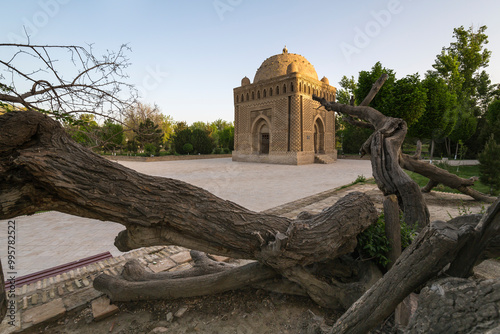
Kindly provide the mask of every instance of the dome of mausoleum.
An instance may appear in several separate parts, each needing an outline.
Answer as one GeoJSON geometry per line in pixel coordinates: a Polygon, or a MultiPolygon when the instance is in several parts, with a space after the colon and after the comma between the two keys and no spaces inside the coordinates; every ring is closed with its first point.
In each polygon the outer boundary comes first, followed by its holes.
{"type": "Polygon", "coordinates": [[[285,46],[282,53],[267,58],[260,66],[255,75],[253,83],[256,83],[280,76],[296,72],[302,75],[318,80],[318,76],[313,66],[306,58],[298,54],[289,53],[285,46]]]}

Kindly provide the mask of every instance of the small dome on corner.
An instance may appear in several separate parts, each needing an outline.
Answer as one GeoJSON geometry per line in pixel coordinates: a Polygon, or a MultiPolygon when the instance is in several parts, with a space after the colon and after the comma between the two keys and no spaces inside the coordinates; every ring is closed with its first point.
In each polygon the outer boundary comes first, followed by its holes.
{"type": "Polygon", "coordinates": [[[249,85],[250,84],[250,80],[249,78],[245,76],[241,81],[241,86],[249,85]]]}
{"type": "Polygon", "coordinates": [[[323,82],[328,85],[329,85],[329,81],[324,75],[323,78],[320,80],[323,82]]]}
{"type": "Polygon", "coordinates": [[[299,71],[296,62],[291,62],[287,67],[286,73],[288,74],[295,73],[299,71]]]}

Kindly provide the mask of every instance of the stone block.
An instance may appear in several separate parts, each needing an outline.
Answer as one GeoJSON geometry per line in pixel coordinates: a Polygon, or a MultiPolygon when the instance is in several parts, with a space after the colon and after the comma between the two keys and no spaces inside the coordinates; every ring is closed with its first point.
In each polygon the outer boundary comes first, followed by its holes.
{"type": "Polygon", "coordinates": [[[90,301],[99,297],[103,295],[102,293],[96,290],[92,287],[79,290],[73,293],[68,293],[63,296],[63,302],[67,310],[68,311],[77,310],[87,306],[90,301]]]}
{"type": "Polygon", "coordinates": [[[61,298],[58,298],[54,300],[42,305],[30,308],[22,313],[22,323],[30,323],[34,325],[47,321],[51,321],[63,316],[66,311],[64,304],[61,298]]]}
{"type": "Polygon", "coordinates": [[[210,253],[209,257],[216,261],[223,262],[227,262],[231,259],[230,258],[225,256],[211,255],[210,253]]]}
{"type": "Polygon", "coordinates": [[[119,312],[119,308],[115,305],[111,305],[109,298],[102,296],[92,302],[92,310],[93,316],[95,321],[99,321],[108,317],[118,312],[119,312]]]}
{"type": "Polygon", "coordinates": [[[189,251],[183,251],[181,252],[180,252],[171,256],[170,259],[174,261],[178,264],[186,263],[187,262],[191,261],[191,257],[189,251]]]}
{"type": "Polygon", "coordinates": [[[162,272],[160,271],[165,271],[176,266],[176,263],[173,261],[167,258],[166,258],[159,261],[155,264],[149,264],[149,268],[155,273],[162,272]]]}

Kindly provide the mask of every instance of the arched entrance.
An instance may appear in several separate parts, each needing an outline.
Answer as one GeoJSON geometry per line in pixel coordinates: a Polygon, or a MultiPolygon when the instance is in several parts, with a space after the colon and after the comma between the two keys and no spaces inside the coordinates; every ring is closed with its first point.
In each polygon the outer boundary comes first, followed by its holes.
{"type": "Polygon", "coordinates": [[[253,128],[252,137],[252,151],[259,154],[269,154],[270,148],[270,128],[268,123],[265,118],[260,118],[255,124],[253,128]]]}
{"type": "Polygon", "coordinates": [[[259,147],[260,147],[259,153],[264,154],[269,154],[270,140],[270,136],[269,129],[266,123],[260,128],[259,135],[260,139],[260,143],[259,147]]]}
{"type": "Polygon", "coordinates": [[[322,120],[318,117],[315,122],[314,125],[314,152],[318,154],[322,154],[325,152],[324,147],[324,126],[322,120]]]}

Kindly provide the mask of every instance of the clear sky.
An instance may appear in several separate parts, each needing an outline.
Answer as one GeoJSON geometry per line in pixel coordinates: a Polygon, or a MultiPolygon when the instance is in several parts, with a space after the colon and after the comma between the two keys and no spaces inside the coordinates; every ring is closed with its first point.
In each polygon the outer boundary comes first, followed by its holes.
{"type": "Polygon", "coordinates": [[[92,43],[98,55],[107,49],[116,50],[126,42],[132,49],[130,55],[129,82],[137,85],[143,96],[142,102],[157,104],[165,115],[170,115],[177,121],[213,121],[219,118],[233,122],[234,116],[232,89],[240,85],[242,77],[248,76],[252,82],[257,69],[266,58],[281,52],[285,44],[291,53],[298,53],[307,58],[315,68],[320,78],[326,76],[334,87],[344,75],[357,77],[359,71],[368,70],[379,60],[384,67],[394,69],[398,78],[418,72],[422,75],[430,69],[442,47],[450,45],[454,28],[486,25],[489,38],[488,48],[493,53],[487,70],[493,83],[500,83],[500,2],[496,0],[463,1],[459,0],[432,1],[428,0],[360,0],[356,1],[320,0],[301,1],[291,0],[164,0],[20,0],[2,2],[1,41],[6,42],[18,42],[24,35],[24,29],[31,35],[31,44],[62,44],[83,45],[92,43]]]}

